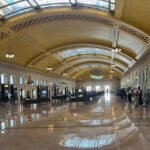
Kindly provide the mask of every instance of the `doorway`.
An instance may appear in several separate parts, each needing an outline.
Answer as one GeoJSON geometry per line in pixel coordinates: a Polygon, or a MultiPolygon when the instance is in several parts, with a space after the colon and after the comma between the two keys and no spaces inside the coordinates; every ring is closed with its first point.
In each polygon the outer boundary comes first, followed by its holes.
{"type": "Polygon", "coordinates": [[[86,90],[88,91],[86,92],[91,92],[92,88],[91,90],[91,86],[87,86],[86,90]]]}
{"type": "Polygon", "coordinates": [[[110,88],[110,86],[109,85],[105,85],[105,92],[109,92],[110,88]]]}
{"type": "Polygon", "coordinates": [[[95,86],[96,92],[100,92],[100,86],[96,86],[96,88],[95,86]]]}

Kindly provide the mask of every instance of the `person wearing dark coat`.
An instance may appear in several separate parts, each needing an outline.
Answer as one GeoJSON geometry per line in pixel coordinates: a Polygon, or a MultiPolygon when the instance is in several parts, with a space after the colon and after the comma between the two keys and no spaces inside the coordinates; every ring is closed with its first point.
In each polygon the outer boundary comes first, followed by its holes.
{"type": "Polygon", "coordinates": [[[139,105],[142,106],[143,105],[142,92],[141,88],[139,87],[138,86],[139,96],[139,105]]]}

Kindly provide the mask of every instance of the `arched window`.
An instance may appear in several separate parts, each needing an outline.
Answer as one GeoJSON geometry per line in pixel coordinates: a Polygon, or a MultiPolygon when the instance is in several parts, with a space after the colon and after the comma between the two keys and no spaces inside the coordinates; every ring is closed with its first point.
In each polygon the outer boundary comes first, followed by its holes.
{"type": "Polygon", "coordinates": [[[45,82],[45,86],[47,86],[47,79],[45,82]]]}
{"type": "Polygon", "coordinates": [[[35,82],[33,78],[31,79],[32,81],[32,85],[34,85],[34,81],[35,82]]]}
{"type": "Polygon", "coordinates": [[[14,75],[10,75],[10,83],[11,85],[15,84],[15,76],[14,75]]]}
{"type": "Polygon", "coordinates": [[[43,86],[44,82],[43,80],[40,80],[40,85],[43,86]]]}
{"type": "Polygon", "coordinates": [[[24,85],[25,81],[23,76],[21,76],[20,79],[20,85],[24,85]]]}
{"type": "Polygon", "coordinates": [[[5,74],[1,74],[1,84],[6,84],[7,82],[7,75],[5,74]]]}
{"type": "Polygon", "coordinates": [[[38,85],[37,84],[37,80],[36,79],[32,80],[34,81],[34,86],[38,85]]]}
{"type": "Polygon", "coordinates": [[[39,84],[39,80],[37,78],[36,83],[37,87],[39,84]]]}
{"type": "Polygon", "coordinates": [[[43,80],[40,80],[40,81],[39,85],[42,86],[43,84],[43,80]]]}
{"type": "Polygon", "coordinates": [[[47,86],[47,80],[42,80],[42,86],[47,86]]]}

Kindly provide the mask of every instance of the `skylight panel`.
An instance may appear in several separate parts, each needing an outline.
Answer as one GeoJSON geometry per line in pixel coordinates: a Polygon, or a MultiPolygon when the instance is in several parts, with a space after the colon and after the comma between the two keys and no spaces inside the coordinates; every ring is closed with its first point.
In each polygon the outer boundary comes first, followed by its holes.
{"type": "Polygon", "coordinates": [[[115,10],[115,0],[0,0],[0,16],[8,18],[9,15],[9,17],[14,16],[18,14],[32,10],[31,8],[36,8],[38,7],[42,9],[50,7],[61,7],[59,6],[73,7],[71,6],[80,7],[80,6],[83,7],[94,8],[102,10],[109,11],[110,12],[115,10]]]}
{"type": "Polygon", "coordinates": [[[35,1],[37,0],[29,0],[28,2],[33,6],[37,6],[39,4],[35,1]]]}
{"type": "Polygon", "coordinates": [[[75,56],[78,54],[73,50],[67,50],[69,51],[64,51],[56,54],[56,56],[59,56],[59,58],[63,58],[64,59],[75,56]]]}
{"type": "Polygon", "coordinates": [[[78,68],[82,69],[88,67],[87,65],[82,65],[78,68]]]}
{"type": "Polygon", "coordinates": [[[17,11],[31,7],[31,6],[28,2],[24,1],[16,3],[15,3],[11,5],[8,5],[8,6],[1,9],[1,13],[3,13],[0,15],[5,15],[10,14],[17,11]]]}
{"type": "Polygon", "coordinates": [[[56,4],[65,3],[69,3],[69,0],[36,0],[36,1],[39,5],[48,4],[56,4]]]}
{"type": "Polygon", "coordinates": [[[93,50],[89,48],[80,48],[82,49],[78,49],[76,50],[80,53],[78,54],[93,54],[93,50]]]}
{"type": "Polygon", "coordinates": [[[111,56],[111,52],[104,50],[99,49],[95,49],[95,53],[97,54],[104,55],[111,56]]]}
{"type": "Polygon", "coordinates": [[[8,14],[7,14],[6,18],[12,17],[19,14],[33,10],[33,8],[30,8],[21,10],[8,14]]]}
{"type": "Polygon", "coordinates": [[[109,6],[110,2],[109,1],[101,0],[78,0],[78,4],[79,3],[87,5],[90,5],[88,6],[92,5],[97,7],[109,9],[109,6]]]}
{"type": "Polygon", "coordinates": [[[108,8],[109,2],[102,0],[78,0],[78,3],[82,3],[86,4],[95,5],[99,6],[106,7],[108,8]]]}
{"type": "Polygon", "coordinates": [[[10,4],[20,1],[21,0],[0,0],[0,7],[10,4]]]}

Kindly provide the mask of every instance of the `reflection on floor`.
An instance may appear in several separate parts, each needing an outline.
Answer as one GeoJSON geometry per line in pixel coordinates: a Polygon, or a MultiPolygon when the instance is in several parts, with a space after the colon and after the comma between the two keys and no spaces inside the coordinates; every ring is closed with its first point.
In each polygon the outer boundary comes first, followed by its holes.
{"type": "Polygon", "coordinates": [[[4,104],[0,105],[0,145],[1,149],[6,150],[29,150],[34,149],[38,150],[63,149],[91,149],[130,150],[148,150],[150,145],[150,129],[149,131],[150,123],[150,110],[146,110],[145,108],[135,108],[134,105],[123,102],[113,95],[106,93],[103,97],[99,98],[99,100],[95,102],[86,104],[80,102],[78,103],[66,104],[59,106],[53,106],[47,103],[39,105],[34,104],[29,107],[24,107],[20,104],[13,106],[4,104]]]}

